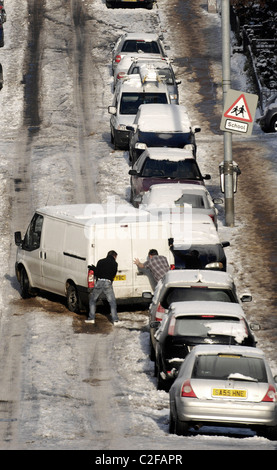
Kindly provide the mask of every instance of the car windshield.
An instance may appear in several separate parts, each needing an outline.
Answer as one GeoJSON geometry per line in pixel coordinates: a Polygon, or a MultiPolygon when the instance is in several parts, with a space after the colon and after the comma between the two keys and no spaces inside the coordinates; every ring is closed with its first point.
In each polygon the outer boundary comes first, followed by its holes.
{"type": "Polygon", "coordinates": [[[205,208],[209,206],[205,205],[205,200],[203,196],[195,194],[191,194],[187,193],[189,194],[182,194],[182,196],[174,202],[175,205],[182,206],[185,204],[189,204],[192,208],[205,208]]]}
{"type": "Polygon", "coordinates": [[[233,354],[217,354],[201,355],[196,358],[192,374],[192,378],[203,379],[220,379],[227,380],[229,377],[241,379],[247,379],[259,382],[267,382],[267,376],[264,362],[262,358],[247,357],[233,354]]]}
{"type": "Polygon", "coordinates": [[[144,53],[159,54],[161,53],[160,49],[156,41],[133,40],[132,40],[126,40],[123,45],[121,52],[135,53],[142,52],[144,53]]]}
{"type": "Polygon", "coordinates": [[[193,159],[186,159],[178,161],[162,160],[156,160],[147,158],[142,169],[141,177],[157,177],[161,178],[184,179],[201,180],[201,174],[196,163],[193,159]]]}
{"type": "Polygon", "coordinates": [[[165,132],[153,131],[147,132],[139,130],[139,141],[145,143],[149,147],[162,147],[166,146],[167,147],[184,148],[185,145],[193,143],[193,136],[191,132],[165,132]]]}
{"type": "Polygon", "coordinates": [[[230,317],[219,315],[193,315],[191,316],[177,316],[174,329],[174,336],[199,337],[221,336],[234,337],[237,343],[242,343],[248,335],[244,320],[239,318],[230,316],[230,317]]]}
{"type": "Polygon", "coordinates": [[[122,93],[121,101],[120,106],[120,114],[125,115],[136,115],[139,107],[142,104],[167,104],[168,102],[166,93],[144,92],[138,93],[137,91],[132,93],[122,93]]]}
{"type": "Polygon", "coordinates": [[[173,287],[168,290],[161,303],[164,308],[168,308],[170,304],[174,302],[187,301],[196,301],[194,300],[203,301],[214,301],[235,303],[237,302],[235,297],[231,290],[225,289],[202,287],[195,287],[173,287]]]}
{"type": "Polygon", "coordinates": [[[173,250],[175,265],[175,269],[205,269],[206,265],[210,263],[217,262],[225,262],[225,254],[222,246],[219,242],[218,244],[206,245],[193,245],[187,250],[173,250]]]}

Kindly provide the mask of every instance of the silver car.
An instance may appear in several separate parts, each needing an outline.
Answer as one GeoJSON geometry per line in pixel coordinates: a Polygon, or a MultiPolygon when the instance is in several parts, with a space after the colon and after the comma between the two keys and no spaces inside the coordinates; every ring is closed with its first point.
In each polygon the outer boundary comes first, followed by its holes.
{"type": "Polygon", "coordinates": [[[251,428],[259,434],[275,440],[277,436],[277,377],[273,378],[272,373],[263,353],[260,349],[238,346],[225,346],[201,345],[194,348],[184,361],[179,371],[178,376],[169,391],[170,405],[170,419],[169,432],[181,435],[188,433],[190,427],[205,425],[230,426],[251,428]]]}
{"type": "Polygon", "coordinates": [[[129,61],[125,62],[124,70],[125,68],[126,73],[131,64],[134,57],[141,57],[145,54],[157,55],[157,57],[168,57],[165,50],[169,46],[164,46],[162,42],[162,37],[154,33],[134,32],[132,33],[124,33],[117,41],[115,45],[113,45],[112,56],[112,69],[115,77],[119,71],[123,71],[121,66],[121,62],[124,57],[129,57],[129,61]]]}
{"type": "Polygon", "coordinates": [[[212,198],[208,190],[203,186],[192,184],[171,183],[165,184],[154,185],[150,187],[149,191],[141,195],[141,201],[140,208],[154,213],[157,211],[164,211],[168,210],[173,211],[183,208],[187,205],[191,206],[192,210],[192,213],[209,215],[218,229],[218,219],[217,221],[218,211],[214,204],[222,204],[224,199],[218,198],[212,198]]]}

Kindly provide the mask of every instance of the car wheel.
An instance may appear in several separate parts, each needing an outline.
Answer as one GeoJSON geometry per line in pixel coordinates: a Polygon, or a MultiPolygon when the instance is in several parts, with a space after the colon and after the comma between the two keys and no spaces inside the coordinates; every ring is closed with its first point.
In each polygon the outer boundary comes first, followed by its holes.
{"type": "Polygon", "coordinates": [[[185,436],[188,433],[189,425],[187,422],[180,421],[177,416],[176,418],[175,426],[176,430],[176,434],[179,435],[185,436]]]}
{"type": "Polygon", "coordinates": [[[78,313],[80,309],[79,303],[79,299],[76,287],[74,285],[70,284],[71,285],[68,285],[66,293],[67,304],[69,311],[76,313],[78,313]]]}
{"type": "Polygon", "coordinates": [[[21,297],[24,299],[28,298],[31,296],[30,291],[30,286],[28,276],[26,271],[25,268],[22,268],[20,272],[20,281],[21,297]]]}
{"type": "Polygon", "coordinates": [[[170,387],[168,381],[163,379],[161,375],[161,370],[160,365],[161,364],[157,363],[157,390],[163,390],[167,392],[168,392],[170,387]]]}
{"type": "Polygon", "coordinates": [[[277,116],[275,116],[271,119],[270,126],[270,132],[277,132],[277,116]]]}
{"type": "Polygon", "coordinates": [[[171,411],[170,410],[169,423],[169,433],[172,434],[176,434],[176,424],[175,419],[174,419],[171,411]]]}

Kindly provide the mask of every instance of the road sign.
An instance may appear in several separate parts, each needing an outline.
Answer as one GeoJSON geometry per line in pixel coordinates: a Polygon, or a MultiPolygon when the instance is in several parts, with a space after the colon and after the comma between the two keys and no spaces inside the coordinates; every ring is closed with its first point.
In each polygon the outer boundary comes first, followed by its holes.
{"type": "Polygon", "coordinates": [[[234,90],[229,89],[226,95],[226,99],[224,104],[224,108],[220,126],[221,130],[243,135],[251,135],[254,121],[258,98],[258,96],[256,95],[234,90]]]}

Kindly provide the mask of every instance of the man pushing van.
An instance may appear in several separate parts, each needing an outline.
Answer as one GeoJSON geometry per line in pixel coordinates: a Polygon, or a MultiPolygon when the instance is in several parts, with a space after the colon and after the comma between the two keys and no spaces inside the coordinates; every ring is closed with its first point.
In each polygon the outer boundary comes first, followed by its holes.
{"type": "Polygon", "coordinates": [[[96,303],[101,293],[105,295],[110,305],[113,324],[118,324],[117,306],[115,296],[113,289],[113,280],[117,272],[118,267],[118,263],[116,262],[117,254],[114,250],[110,250],[107,254],[106,258],[100,259],[97,264],[95,269],[95,273],[96,281],[95,286],[89,296],[89,314],[88,318],[85,322],[95,324],[95,319],[96,303]]]}

